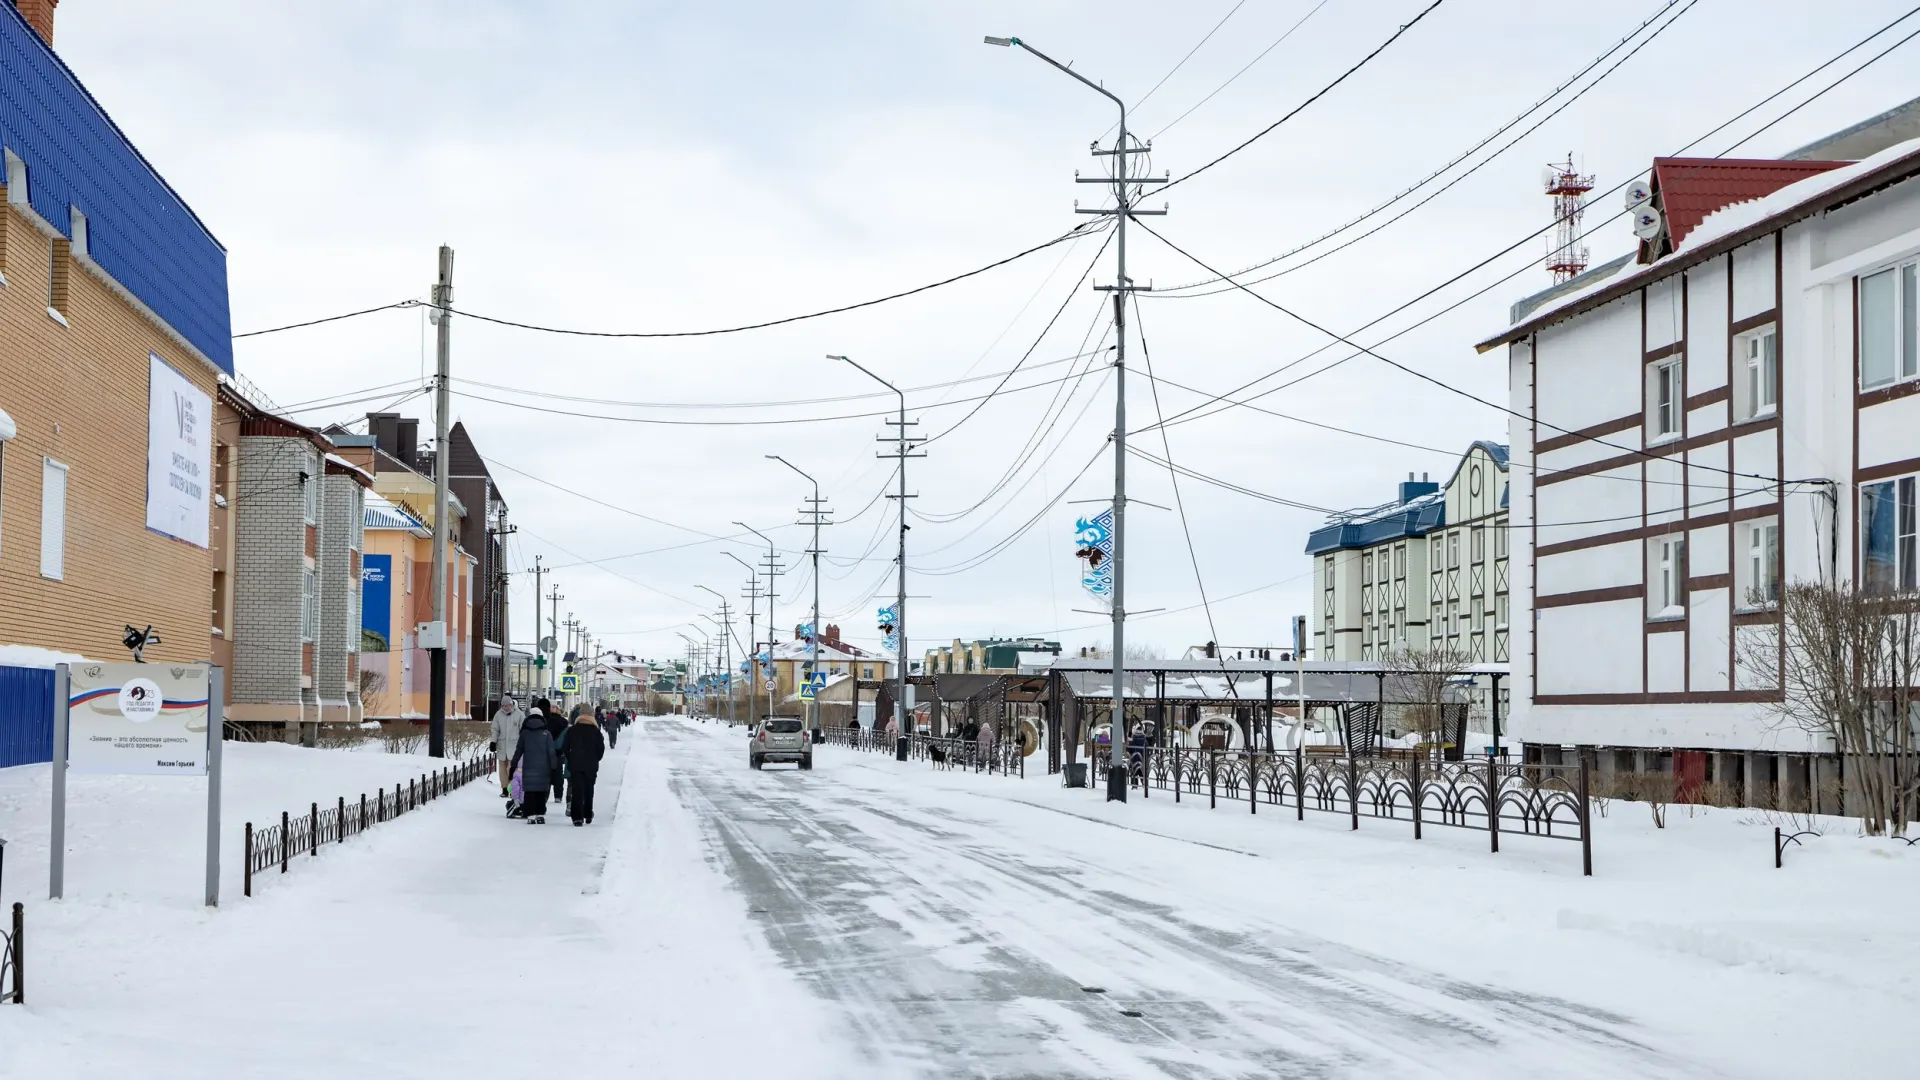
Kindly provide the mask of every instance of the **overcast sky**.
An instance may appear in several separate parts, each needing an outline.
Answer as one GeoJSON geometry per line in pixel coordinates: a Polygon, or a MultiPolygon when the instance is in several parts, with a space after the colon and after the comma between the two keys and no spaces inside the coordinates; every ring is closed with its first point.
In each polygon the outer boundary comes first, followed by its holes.
{"type": "MultiPolygon", "coordinates": [[[[868,299],[989,263],[1081,225],[1072,204],[1099,202],[1087,149],[1115,119],[1111,103],[1020,51],[984,47],[982,34],[1019,35],[1135,104],[1133,128],[1153,141],[1151,171],[1184,174],[1276,121],[1428,5],[1422,0],[1206,0],[1202,2],[648,3],[631,0],[67,0],[58,11],[58,50],[227,247],[234,328],[242,332],[427,295],[440,242],[456,248],[456,307],[519,321],[603,330],[694,330],[756,322],[868,299]],[[1150,98],[1140,101],[1232,9],[1234,14],[1150,98]]],[[[1100,298],[1075,284],[1104,237],[1065,243],[969,281],[873,308],[746,334],[645,341],[568,338],[455,319],[455,410],[490,460],[520,531],[511,545],[515,642],[532,639],[530,565],[542,555],[572,612],[612,644],[652,657],[680,653],[685,625],[744,587],[746,573],[721,551],[758,559],[735,519],[772,534],[789,565],[775,617],[790,630],[810,599],[795,512],[809,489],[766,454],[779,453],[818,478],[841,523],[825,532],[821,609],[851,640],[874,642],[874,594],[891,598],[892,535],[875,440],[889,396],[756,408],[640,408],[626,402],[727,405],[867,395],[878,386],[824,354],[846,353],[906,389],[1012,368],[1064,301],[1064,313],[1010,387],[1061,379],[1077,369],[1059,361],[1104,341],[1100,298]]],[[[1248,149],[1167,195],[1172,213],[1149,224],[1204,261],[1232,270],[1278,255],[1368,210],[1474,145],[1667,5],[1664,0],[1573,6],[1498,0],[1447,0],[1369,66],[1248,149]]],[[[1832,0],[1810,21],[1803,1],[1702,0],[1587,95],[1445,194],[1373,236],[1258,289],[1315,322],[1348,334],[1551,221],[1540,168],[1570,152],[1606,189],[1688,143],[1894,18],[1904,3],[1832,0]]],[[[1107,641],[1073,557],[1073,519],[1112,492],[1113,385],[1097,366],[1091,376],[996,397],[909,469],[915,520],[909,550],[911,647],[991,635],[1047,634],[1073,647],[1107,641]],[[1038,452],[990,499],[1027,440],[1061,409],[1038,452]]],[[[1238,408],[1168,429],[1180,465],[1312,507],[1381,503],[1410,470],[1445,476],[1473,438],[1506,439],[1504,416],[1362,357],[1260,400],[1265,408],[1443,450],[1395,446],[1238,408]]],[[[1130,516],[1128,594],[1131,639],[1175,651],[1191,643],[1284,644],[1311,581],[1302,543],[1323,516],[1185,480],[1179,488],[1213,619],[1203,610],[1179,514],[1137,505],[1130,516]]],[[[283,406],[384,392],[388,398],[298,415],[312,424],[358,419],[431,371],[430,329],[412,309],[238,342],[237,368],[283,406]]],[[[1220,393],[1320,349],[1328,339],[1236,290],[1201,298],[1140,301],[1155,374],[1220,393]]],[[[1485,399],[1506,400],[1504,363],[1470,345],[1505,324],[1508,303],[1549,283],[1539,240],[1361,336],[1370,343],[1533,263],[1534,267],[1380,350],[1485,399]]],[[[1911,45],[1739,148],[1771,157],[1913,97],[1911,45]]],[[[909,393],[909,415],[935,436],[964,416],[992,380],[909,393]]],[[[1910,29],[1904,27],[1694,151],[1719,153],[1910,29]]],[[[1205,275],[1138,229],[1129,236],[1131,276],[1165,286],[1205,275]]],[[[1130,493],[1175,507],[1167,471],[1133,458],[1130,493]]],[[[1130,429],[1156,416],[1151,383],[1131,376],[1130,429]]],[[[1627,249],[1618,221],[1590,237],[1595,262],[1627,249]]],[[[1172,415],[1203,399],[1163,384],[1157,407],[1172,415]]],[[[1299,376],[1348,355],[1336,346],[1289,372],[1299,376]]],[[[429,402],[399,406],[432,428],[429,402]]],[[[1111,247],[1094,273],[1112,283],[1111,247]]],[[[1163,456],[1157,432],[1135,441],[1163,456]]]]}

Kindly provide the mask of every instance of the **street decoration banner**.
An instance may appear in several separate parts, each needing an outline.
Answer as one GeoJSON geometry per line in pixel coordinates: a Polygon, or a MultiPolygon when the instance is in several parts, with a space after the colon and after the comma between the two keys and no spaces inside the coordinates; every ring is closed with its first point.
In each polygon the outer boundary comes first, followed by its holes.
{"type": "Polygon", "coordinates": [[[70,667],[68,766],[74,772],[131,775],[206,775],[209,734],[209,668],[205,665],[176,665],[117,662],[75,664],[70,667]]]}
{"type": "Polygon", "coordinates": [[[205,548],[209,546],[213,420],[213,400],[158,356],[150,352],[149,413],[147,468],[146,526],[153,531],[205,548]]]}
{"type": "Polygon", "coordinates": [[[390,651],[391,617],[391,580],[392,558],[391,554],[368,554],[363,556],[362,573],[362,619],[360,651],[364,653],[385,653],[390,651]]]}
{"type": "Polygon", "coordinates": [[[1075,541],[1082,556],[1089,564],[1083,571],[1082,585],[1085,590],[1102,601],[1111,602],[1113,591],[1113,513],[1110,507],[1096,516],[1078,518],[1075,527],[1075,541]]]}

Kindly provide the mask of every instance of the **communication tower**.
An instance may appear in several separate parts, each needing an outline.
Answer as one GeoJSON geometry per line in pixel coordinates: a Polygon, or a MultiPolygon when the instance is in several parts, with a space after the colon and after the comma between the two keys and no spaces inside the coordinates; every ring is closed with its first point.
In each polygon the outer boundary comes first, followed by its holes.
{"type": "Polygon", "coordinates": [[[1584,212],[1586,195],[1595,187],[1595,175],[1578,173],[1570,152],[1565,162],[1546,166],[1542,175],[1545,193],[1554,199],[1556,225],[1546,264],[1556,283],[1567,281],[1581,273],[1588,265],[1588,249],[1581,245],[1581,222],[1584,212]]]}

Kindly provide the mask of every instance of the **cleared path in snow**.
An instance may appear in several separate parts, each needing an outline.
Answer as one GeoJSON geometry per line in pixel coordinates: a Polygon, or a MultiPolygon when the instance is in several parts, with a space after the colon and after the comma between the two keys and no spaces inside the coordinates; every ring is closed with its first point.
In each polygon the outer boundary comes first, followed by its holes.
{"type": "Polygon", "coordinates": [[[942,791],[909,765],[837,747],[820,748],[814,772],[749,770],[743,732],[672,721],[651,723],[646,746],[670,762],[674,793],[701,818],[722,861],[786,965],[829,1001],[843,1037],[891,1077],[1203,1077],[1712,1076],[1714,1068],[1661,1053],[1625,1018],[1573,1003],[1452,977],[1355,950],[1288,926],[1258,925],[1238,898],[1271,885],[1271,862],[1223,848],[1122,830],[1016,801],[1032,783],[980,776],[973,792],[942,791]]]}

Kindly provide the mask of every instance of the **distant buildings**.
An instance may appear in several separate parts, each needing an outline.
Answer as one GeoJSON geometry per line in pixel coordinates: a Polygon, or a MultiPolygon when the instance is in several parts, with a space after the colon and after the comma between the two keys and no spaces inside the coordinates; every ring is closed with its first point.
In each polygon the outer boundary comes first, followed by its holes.
{"type": "Polygon", "coordinates": [[[920,671],[926,674],[978,673],[989,674],[1017,674],[1026,669],[1043,668],[1061,653],[1061,643],[1034,638],[991,638],[964,642],[955,638],[951,644],[926,650],[920,671]]]}

